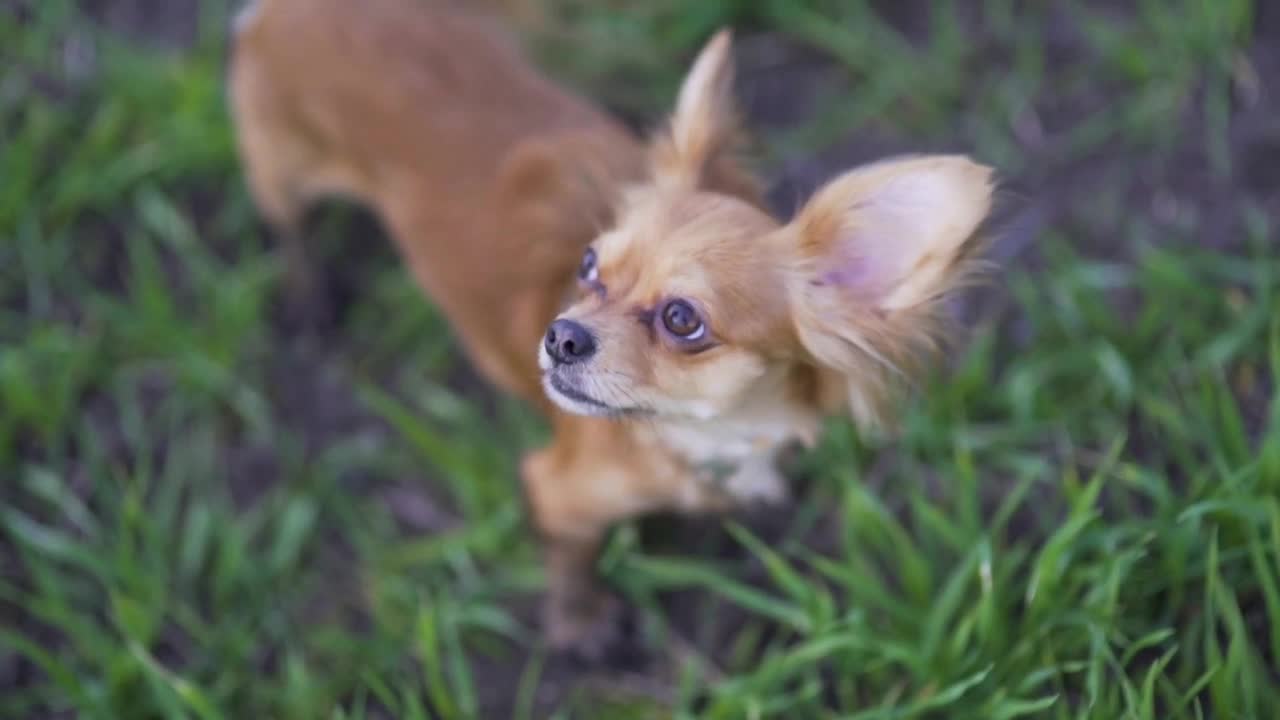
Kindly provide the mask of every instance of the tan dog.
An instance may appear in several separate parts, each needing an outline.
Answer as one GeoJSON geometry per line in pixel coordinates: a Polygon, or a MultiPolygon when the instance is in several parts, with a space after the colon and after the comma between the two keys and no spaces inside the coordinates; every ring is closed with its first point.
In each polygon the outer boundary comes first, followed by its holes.
{"type": "MultiPolygon", "coordinates": [[[[883,422],[893,402],[893,389],[925,368],[944,333],[938,301],[971,276],[972,236],[990,208],[991,172],[960,157],[928,157],[887,162],[851,172],[821,189],[793,223],[781,225],[764,211],[755,180],[737,163],[729,35],[722,32],[705,48],[683,85],[669,130],[646,149],[603,114],[539,76],[502,35],[476,16],[416,0],[262,0],[239,21],[229,87],[242,157],[255,200],[297,256],[299,216],[313,197],[336,192],[365,202],[381,216],[422,287],[444,312],[473,362],[496,384],[546,411],[555,432],[551,444],[523,460],[522,479],[536,525],[543,537],[548,580],[545,628],[552,645],[595,654],[610,640],[617,604],[595,579],[594,562],[609,526],[651,510],[720,511],[747,499],[779,500],[785,493],[772,459],[781,446],[815,436],[825,415],[851,410],[860,421],[883,422]]],[[[294,291],[305,292],[308,278],[294,258],[294,291]]]]}

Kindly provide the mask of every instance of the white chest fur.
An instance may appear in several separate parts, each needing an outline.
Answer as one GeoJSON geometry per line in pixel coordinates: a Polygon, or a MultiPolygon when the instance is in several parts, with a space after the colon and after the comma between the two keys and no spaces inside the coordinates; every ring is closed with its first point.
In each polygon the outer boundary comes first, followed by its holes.
{"type": "Polygon", "coordinates": [[[699,481],[712,485],[740,502],[779,502],[786,498],[786,483],[776,466],[776,456],[783,447],[796,440],[807,441],[816,435],[819,425],[818,417],[770,398],[763,398],[729,413],[710,420],[677,420],[661,423],[656,428],[661,443],[692,465],[699,481]]]}

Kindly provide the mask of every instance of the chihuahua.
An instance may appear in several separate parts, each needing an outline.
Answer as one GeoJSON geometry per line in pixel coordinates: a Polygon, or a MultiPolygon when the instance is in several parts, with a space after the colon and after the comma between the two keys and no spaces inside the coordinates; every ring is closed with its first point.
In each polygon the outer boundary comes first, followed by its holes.
{"type": "Polygon", "coordinates": [[[783,224],[768,213],[758,183],[739,157],[741,130],[734,107],[730,33],[722,30],[703,49],[685,78],[668,126],[645,145],[598,109],[542,77],[490,20],[450,4],[405,0],[259,0],[238,21],[228,87],[250,193],[285,245],[290,295],[305,299],[314,289],[298,238],[301,214],[312,199],[338,193],[365,203],[382,219],[421,287],[447,317],[467,356],[490,381],[541,409],[553,427],[552,441],[521,462],[521,479],[548,571],[543,628],[551,645],[596,657],[614,641],[620,603],[596,579],[597,556],[608,528],[620,521],[655,511],[708,513],[787,497],[774,458],[792,443],[813,443],[828,415],[849,414],[864,424],[887,423],[901,389],[931,366],[949,333],[942,302],[980,270],[978,232],[992,205],[992,171],[961,156],[923,156],[889,160],[853,170],[822,187],[792,221],[783,224]]]}

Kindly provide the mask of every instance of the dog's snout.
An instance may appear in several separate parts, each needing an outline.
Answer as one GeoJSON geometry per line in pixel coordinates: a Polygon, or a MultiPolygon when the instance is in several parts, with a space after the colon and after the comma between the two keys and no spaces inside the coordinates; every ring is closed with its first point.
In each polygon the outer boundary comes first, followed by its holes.
{"type": "Polygon", "coordinates": [[[579,323],[566,319],[557,319],[548,328],[544,341],[546,351],[555,362],[562,364],[573,364],[587,359],[595,352],[596,346],[595,340],[590,331],[579,323]]]}

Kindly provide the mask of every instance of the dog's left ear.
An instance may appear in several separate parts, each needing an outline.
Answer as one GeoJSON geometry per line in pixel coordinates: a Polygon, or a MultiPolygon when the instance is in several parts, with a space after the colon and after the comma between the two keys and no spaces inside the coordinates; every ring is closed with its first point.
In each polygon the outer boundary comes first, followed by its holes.
{"type": "Polygon", "coordinates": [[[758,204],[761,192],[758,182],[742,165],[737,154],[743,139],[736,104],[733,99],[734,69],[731,31],[722,29],[705,45],[684,80],[667,131],[656,138],[651,149],[651,161],[654,178],[658,185],[691,190],[707,190],[733,195],[758,204]]]}
{"type": "Polygon", "coordinates": [[[960,156],[923,156],[878,163],[848,172],[819,190],[783,233],[791,260],[789,299],[800,346],[817,364],[839,372],[849,379],[851,409],[856,419],[875,425],[882,419],[891,397],[887,391],[901,379],[910,380],[932,360],[946,334],[941,300],[974,277],[976,234],[991,208],[993,187],[992,170],[960,156]]]}

